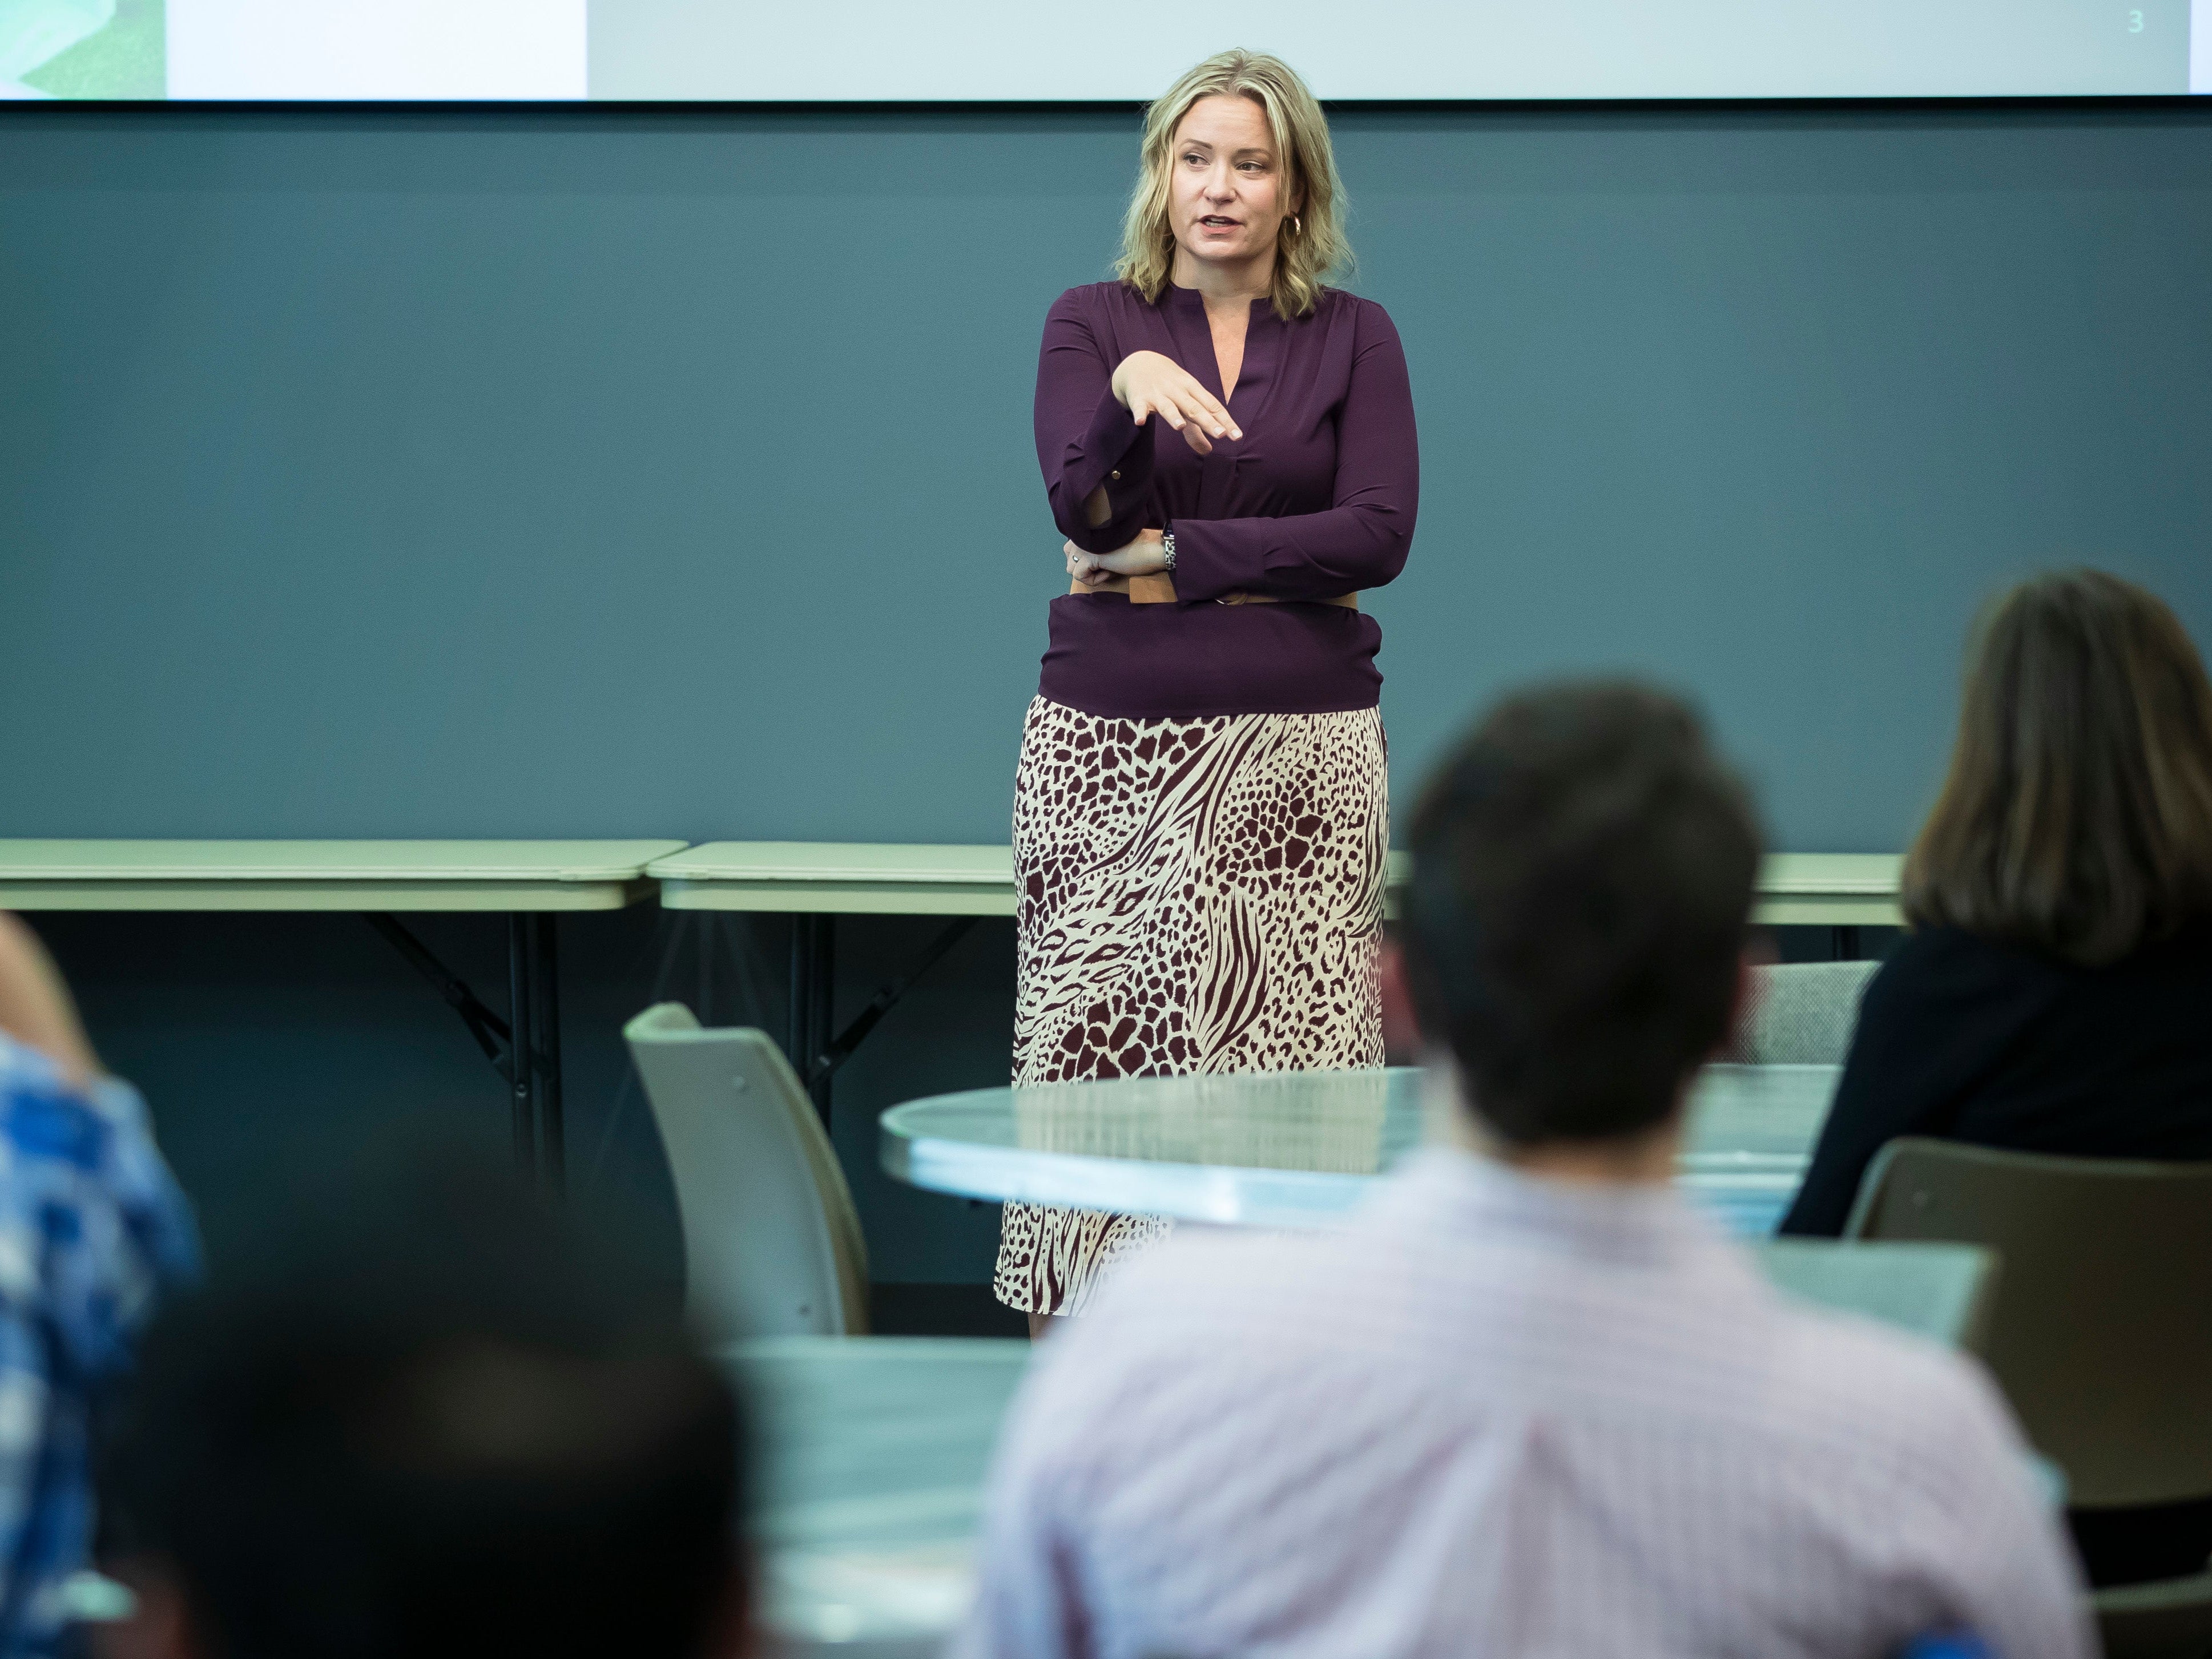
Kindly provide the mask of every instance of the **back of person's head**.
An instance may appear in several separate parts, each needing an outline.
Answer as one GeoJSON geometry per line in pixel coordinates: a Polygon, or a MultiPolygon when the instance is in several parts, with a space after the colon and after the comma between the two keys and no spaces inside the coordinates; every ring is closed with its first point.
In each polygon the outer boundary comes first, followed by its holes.
{"type": "Polygon", "coordinates": [[[1735,1004],[1761,842],[1746,789],[1710,748],[1697,714],[1675,697],[1630,684],[1588,684],[1537,690],[1502,702],[1458,744],[1431,778],[1416,810],[1411,836],[1415,868],[1402,928],[1408,981],[1424,1035],[1449,1046],[1479,1115],[1504,1142],[1521,1146],[1637,1136],[1668,1121],[1690,1075],[1726,1036],[1735,1004]]]}
{"type": "Polygon", "coordinates": [[[325,1220],[290,1261],[245,1274],[174,1309],[155,1329],[107,1475],[110,1551],[131,1580],[181,1610],[173,1646],[210,1659],[362,1659],[501,1653],[680,1659],[732,1650],[745,1626],[745,1582],[738,1528],[741,1445],[736,1402],[726,1383],[686,1342],[672,1311],[499,1171],[418,1173],[374,1219],[325,1220]]]}
{"type": "Polygon", "coordinates": [[[1958,734],[1943,791],[1905,862],[1900,906],[1914,927],[1949,926],[2091,966],[2109,963],[2212,913],[2212,684],[2185,630],[2165,604],[2142,589],[2103,572],[2084,570],[2037,577],[2002,594],[1981,617],[1968,653],[1958,734]]]}

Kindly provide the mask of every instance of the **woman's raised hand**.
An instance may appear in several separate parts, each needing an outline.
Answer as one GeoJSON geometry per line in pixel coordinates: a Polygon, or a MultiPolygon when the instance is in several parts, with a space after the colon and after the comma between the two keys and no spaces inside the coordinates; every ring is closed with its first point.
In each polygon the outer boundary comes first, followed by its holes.
{"type": "Polygon", "coordinates": [[[1135,423],[1142,425],[1151,413],[1158,413],[1200,456],[1211,453],[1212,438],[1241,438],[1243,434],[1224,408],[1193,375],[1164,354],[1141,349],[1124,358],[1111,377],[1113,395],[1128,410],[1135,423]]]}

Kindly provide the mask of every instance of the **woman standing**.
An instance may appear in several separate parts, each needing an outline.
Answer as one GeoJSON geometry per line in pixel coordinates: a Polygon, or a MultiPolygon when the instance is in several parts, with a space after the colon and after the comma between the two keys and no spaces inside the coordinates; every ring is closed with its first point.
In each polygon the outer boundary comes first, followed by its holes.
{"type": "MultiPolygon", "coordinates": [[[[1388,830],[1377,628],[1356,599],[1402,569],[1415,524],[1419,464],[1407,373],[1396,331],[1380,306],[1322,283],[1348,256],[1326,118],[1297,76],[1279,59],[1235,51],[1200,64],[1149,110],[1116,281],[1070,289],[1046,319],[1035,410],[1038,452],[1073,585],[1051,607],[1050,642],[1024,732],[1014,817],[1019,963],[1014,1072],[1018,1085],[1153,1074],[1373,1066],[1382,1060],[1377,971],[1388,830]]],[[[1168,1226],[1163,1220],[1007,1205],[994,1289],[1001,1301],[1042,1320],[1080,1310],[1102,1267],[1168,1226]]]]}

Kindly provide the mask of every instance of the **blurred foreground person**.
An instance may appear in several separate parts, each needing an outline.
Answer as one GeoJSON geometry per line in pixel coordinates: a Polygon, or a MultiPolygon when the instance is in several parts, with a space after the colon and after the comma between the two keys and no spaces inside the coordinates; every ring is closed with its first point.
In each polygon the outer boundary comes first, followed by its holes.
{"type": "Polygon", "coordinates": [[[13,915],[0,912],[0,1655],[46,1655],[65,1639],[70,1613],[62,1586],[87,1563],[93,1516],[88,1464],[94,1413],[129,1366],[132,1338],[162,1281],[189,1278],[197,1269],[197,1243],[189,1212],[153,1141],[143,1105],[131,1087],[106,1074],[85,1035],[66,986],[33,933],[13,915]]]}
{"type": "Polygon", "coordinates": [[[107,1633],[105,1653],[156,1659],[390,1659],[514,1654],[537,1659],[697,1659],[749,1652],[748,1582],[738,1533],[740,1427],[730,1389],[636,1285],[556,1224],[504,1171],[447,1168],[400,1182],[401,1200],[368,1220],[329,1219],[290,1260],[177,1307],[150,1334],[135,1405],[109,1466],[110,1571],[137,1595],[137,1617],[107,1633]]]}
{"type": "Polygon", "coordinates": [[[1189,1236],[1132,1265],[1087,1317],[1046,1344],[1008,1425],[989,1504],[978,1601],[959,1650],[969,1656],[1881,1656],[1933,1631],[1972,1629],[2008,1659],[2066,1659],[2089,1650],[2069,1555],[1996,1394],[1969,1364],[1926,1343],[1783,1300],[1670,1187],[1688,1085],[1735,1014],[1759,842],[1747,798],[1680,704],[1632,686],[1542,690],[1503,704],[1447,759],[1417,810],[1405,946],[1443,1133],[1345,1230],[1297,1237],[1189,1236]]]}
{"type": "MultiPolygon", "coordinates": [[[[2147,591],[2099,571],[2037,577],[2000,597],[1981,620],[1968,658],[1957,738],[1944,789],[1905,861],[1900,899],[1910,931],[1869,986],[1838,1097],[1784,1232],[1833,1235],[1842,1230],[1868,1163],[1886,1141],[1908,1134],[2057,1155],[2160,1159],[2212,1158],[2212,687],[2196,648],[2172,611],[2147,591]]],[[[2212,1545],[2212,1514],[2190,1563],[2154,1565],[2146,1577],[2197,1571],[2212,1545]]]]}

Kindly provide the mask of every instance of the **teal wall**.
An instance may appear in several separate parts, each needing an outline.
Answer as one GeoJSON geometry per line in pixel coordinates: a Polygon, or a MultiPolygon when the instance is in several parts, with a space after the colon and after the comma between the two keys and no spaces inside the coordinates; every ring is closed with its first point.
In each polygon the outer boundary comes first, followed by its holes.
{"type": "MultiPolygon", "coordinates": [[[[1107,264],[1135,126],[1129,113],[0,112],[0,835],[619,836],[995,841],[1006,835],[1013,747],[1060,567],[1031,454],[1028,399],[1039,319],[1054,293],[1107,264]]],[[[1336,122],[1364,290],[1391,308],[1412,359],[1427,488],[1409,572],[1376,596],[1400,800],[1456,721],[1497,686],[1534,674],[1630,666],[1692,687],[1760,783],[1782,847],[1893,849],[1928,798],[1947,737],[1960,632],[1980,597],[2032,567],[2090,558],[2149,580],[2212,639],[2212,112],[2079,111],[1814,113],[1349,112],[1336,122]]],[[[167,919],[57,923],[52,931],[221,1229],[249,1214],[293,1135],[375,1121],[394,1097],[500,1128],[500,1097],[460,1030],[354,921],[167,919]]],[[[1010,980],[1005,927],[994,924],[883,1030],[846,1081],[848,1156],[864,1174],[872,1104],[1003,1075],[1010,980]]],[[[579,1139],[605,1142],[598,1181],[666,1194],[610,1033],[691,944],[673,917],[572,923],[579,1139]]],[[[980,1278],[988,1218],[863,1182],[880,1277],[980,1278]]],[[[925,936],[905,923],[860,923],[846,955],[854,996],[925,936]]],[[[781,923],[727,927],[767,976],[720,1012],[775,1018],[781,923]]],[[[489,923],[434,927],[459,957],[491,949],[489,923]]]]}

